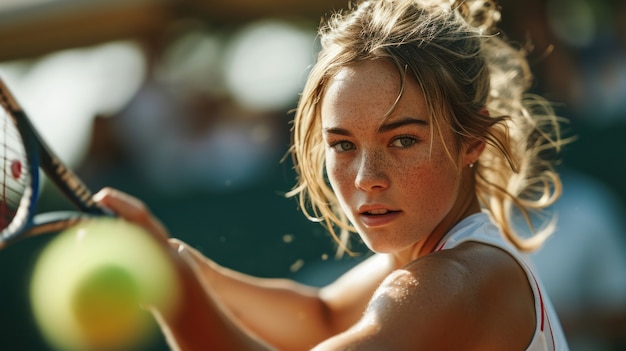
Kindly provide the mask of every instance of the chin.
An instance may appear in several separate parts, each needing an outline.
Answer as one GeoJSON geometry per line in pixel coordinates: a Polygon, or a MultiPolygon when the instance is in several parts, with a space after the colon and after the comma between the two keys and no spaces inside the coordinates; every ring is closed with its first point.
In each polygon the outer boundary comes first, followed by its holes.
{"type": "Polygon", "coordinates": [[[409,250],[413,251],[418,242],[413,241],[409,240],[409,242],[398,240],[399,241],[390,240],[390,235],[366,235],[368,236],[361,235],[361,238],[365,245],[372,251],[376,253],[385,254],[394,254],[409,250]]]}
{"type": "Polygon", "coordinates": [[[389,243],[390,242],[379,242],[368,240],[364,240],[364,242],[368,248],[372,251],[376,253],[385,254],[391,254],[396,253],[403,250],[405,248],[403,247],[399,247],[389,243]]]}

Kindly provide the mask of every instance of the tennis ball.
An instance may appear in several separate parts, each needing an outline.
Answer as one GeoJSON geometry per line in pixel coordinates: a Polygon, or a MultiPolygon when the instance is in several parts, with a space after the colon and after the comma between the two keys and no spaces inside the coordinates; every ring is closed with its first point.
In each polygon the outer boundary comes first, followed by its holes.
{"type": "Polygon", "coordinates": [[[87,274],[83,280],[77,283],[70,300],[70,311],[75,319],[77,328],[89,345],[96,346],[97,349],[119,349],[119,345],[133,345],[138,335],[142,335],[149,324],[149,316],[141,312],[137,307],[141,304],[137,282],[128,270],[116,265],[104,265],[87,274]]]}
{"type": "Polygon", "coordinates": [[[178,301],[178,279],[166,253],[149,234],[140,227],[120,219],[100,218],[86,221],[61,233],[46,246],[35,263],[30,288],[31,305],[35,319],[43,335],[54,348],[61,350],[92,350],[99,351],[136,349],[151,339],[158,330],[153,318],[142,306],[158,306],[161,312],[167,313],[174,310],[178,301]]]}

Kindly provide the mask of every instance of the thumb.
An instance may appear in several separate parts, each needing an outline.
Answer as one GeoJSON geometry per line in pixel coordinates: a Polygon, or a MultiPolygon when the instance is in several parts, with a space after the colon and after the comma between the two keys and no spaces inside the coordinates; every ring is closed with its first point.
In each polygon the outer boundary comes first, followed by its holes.
{"type": "Polygon", "coordinates": [[[97,203],[113,212],[117,216],[128,221],[136,224],[144,228],[154,235],[156,239],[162,243],[166,243],[169,237],[169,233],[165,226],[153,215],[145,204],[140,200],[128,194],[116,189],[106,187],[95,194],[93,198],[97,203]]]}

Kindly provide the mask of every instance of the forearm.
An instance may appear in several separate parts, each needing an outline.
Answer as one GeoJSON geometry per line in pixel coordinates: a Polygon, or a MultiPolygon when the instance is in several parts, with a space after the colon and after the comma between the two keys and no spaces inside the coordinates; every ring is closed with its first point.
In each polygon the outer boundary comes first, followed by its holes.
{"type": "Polygon", "coordinates": [[[318,343],[334,334],[332,316],[328,308],[313,289],[302,286],[290,281],[273,279],[260,281],[250,286],[246,283],[254,283],[254,279],[241,281],[237,280],[229,282],[229,288],[218,289],[221,301],[227,301],[226,305],[240,323],[282,350],[298,350],[309,349],[318,343]]]}
{"type": "Polygon", "coordinates": [[[200,278],[200,269],[184,252],[173,258],[178,271],[180,293],[179,298],[179,303],[176,308],[170,311],[162,311],[156,305],[153,311],[170,347],[174,350],[186,351],[205,350],[271,350],[272,348],[262,341],[238,327],[229,314],[208,290],[200,278]]]}
{"type": "MultiPolygon", "coordinates": [[[[236,272],[218,265],[212,261],[207,259],[194,249],[184,246],[192,256],[200,268],[206,284],[222,305],[237,322],[260,337],[283,350],[297,350],[308,349],[336,332],[333,328],[332,318],[325,303],[319,298],[318,289],[301,285],[294,282],[282,279],[272,279],[258,278],[236,272]]],[[[185,245],[177,241],[174,245],[185,245]]]]}

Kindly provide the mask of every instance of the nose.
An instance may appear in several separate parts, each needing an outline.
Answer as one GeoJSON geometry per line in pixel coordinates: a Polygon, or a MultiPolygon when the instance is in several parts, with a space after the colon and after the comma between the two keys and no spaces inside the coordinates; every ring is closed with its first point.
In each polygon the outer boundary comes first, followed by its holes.
{"type": "Polygon", "coordinates": [[[358,167],[355,179],[355,184],[356,188],[366,191],[379,191],[388,188],[389,182],[388,172],[390,171],[389,167],[383,156],[380,152],[363,152],[359,158],[358,167]]]}

